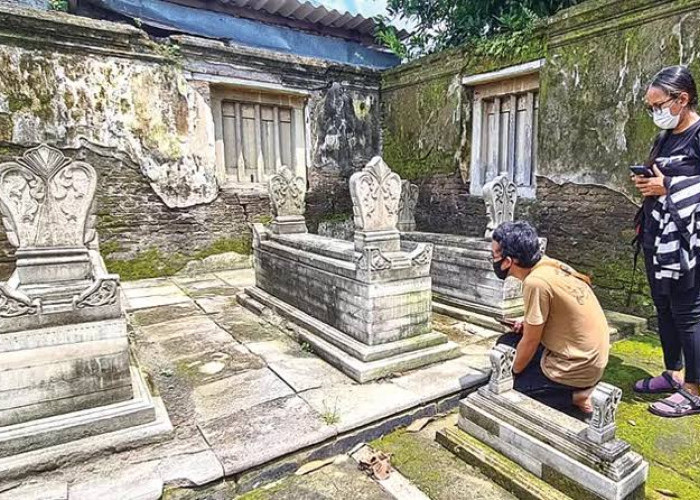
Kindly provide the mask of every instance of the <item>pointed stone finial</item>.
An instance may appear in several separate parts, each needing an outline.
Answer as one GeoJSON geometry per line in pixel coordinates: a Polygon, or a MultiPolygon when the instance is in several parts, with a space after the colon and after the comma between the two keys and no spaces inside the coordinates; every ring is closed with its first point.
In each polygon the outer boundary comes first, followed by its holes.
{"type": "Polygon", "coordinates": [[[512,371],[515,355],[515,349],[509,346],[501,344],[497,344],[490,352],[490,358],[492,371],[488,386],[489,390],[495,394],[500,394],[513,389],[513,375],[512,371]]]}
{"type": "Polygon", "coordinates": [[[605,443],[615,438],[616,426],[615,420],[617,408],[621,400],[622,394],[622,390],[612,385],[601,382],[595,388],[591,397],[593,408],[593,414],[590,420],[587,435],[588,439],[598,444],[605,443]]]}
{"type": "Polygon", "coordinates": [[[417,185],[413,184],[406,180],[401,181],[401,194],[399,202],[399,213],[397,226],[399,231],[406,232],[415,231],[416,227],[415,216],[416,207],[418,202],[419,189],[417,185]]]}
{"type": "Polygon", "coordinates": [[[269,179],[269,190],[272,208],[275,218],[272,224],[272,231],[277,234],[302,233],[307,233],[304,215],[305,209],[306,181],[301,177],[295,175],[289,167],[285,166],[280,169],[278,173],[269,179]]]}
{"type": "Polygon", "coordinates": [[[397,229],[399,205],[399,201],[401,194],[401,179],[396,173],[392,172],[382,158],[377,156],[372,159],[362,171],[354,173],[350,179],[350,192],[353,203],[354,218],[356,230],[355,235],[355,249],[361,252],[366,244],[388,251],[400,251],[399,233],[397,229]]]}
{"type": "Polygon", "coordinates": [[[501,223],[514,220],[515,208],[517,201],[517,186],[504,174],[500,174],[491,181],[485,184],[483,188],[483,196],[486,206],[488,221],[485,237],[490,239],[493,232],[501,223]]]}

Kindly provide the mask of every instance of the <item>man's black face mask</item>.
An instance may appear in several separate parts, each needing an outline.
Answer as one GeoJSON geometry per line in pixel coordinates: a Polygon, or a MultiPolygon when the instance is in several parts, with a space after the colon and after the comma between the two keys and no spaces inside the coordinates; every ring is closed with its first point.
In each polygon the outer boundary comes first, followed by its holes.
{"type": "Polygon", "coordinates": [[[501,258],[500,260],[496,261],[493,262],[493,268],[495,273],[499,279],[504,280],[508,277],[509,271],[510,268],[503,269],[502,270],[501,265],[505,259],[506,258],[501,258]]]}

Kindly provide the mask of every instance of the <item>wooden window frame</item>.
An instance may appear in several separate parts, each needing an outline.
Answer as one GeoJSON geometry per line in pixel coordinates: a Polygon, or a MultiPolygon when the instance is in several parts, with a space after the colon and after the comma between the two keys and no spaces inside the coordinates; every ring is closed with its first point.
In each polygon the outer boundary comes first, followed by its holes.
{"type": "MultiPolygon", "coordinates": [[[[536,193],[537,149],[539,74],[543,61],[534,61],[495,72],[463,78],[463,84],[473,88],[472,113],[472,132],[470,178],[470,194],[475,195],[483,195],[483,186],[488,180],[487,166],[483,162],[483,156],[487,147],[485,143],[487,137],[500,137],[501,109],[507,103],[511,110],[516,109],[520,96],[526,96],[526,116],[525,123],[532,125],[526,128],[524,145],[525,151],[524,158],[531,163],[526,168],[530,177],[528,185],[518,185],[518,195],[524,198],[534,198],[536,193]],[[496,114],[497,118],[490,124],[494,128],[489,135],[483,133],[486,122],[487,105],[492,101],[498,110],[496,114]]],[[[508,163],[505,169],[514,178],[515,169],[516,134],[508,133],[507,153],[508,163]]],[[[508,131],[516,131],[517,112],[509,112],[508,131]]],[[[499,170],[504,171],[498,158],[490,158],[489,164],[495,164],[499,170]]],[[[500,155],[500,144],[498,148],[490,150],[491,154],[500,155]]]]}

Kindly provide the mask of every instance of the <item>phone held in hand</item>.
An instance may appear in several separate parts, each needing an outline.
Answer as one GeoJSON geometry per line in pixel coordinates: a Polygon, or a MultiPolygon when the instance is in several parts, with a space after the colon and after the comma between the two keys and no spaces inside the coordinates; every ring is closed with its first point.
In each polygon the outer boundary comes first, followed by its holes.
{"type": "Polygon", "coordinates": [[[511,328],[515,327],[515,326],[517,322],[515,320],[507,319],[503,318],[505,319],[498,319],[497,321],[504,326],[511,328]]]}
{"type": "Polygon", "coordinates": [[[654,172],[650,168],[643,165],[634,165],[636,166],[631,166],[629,167],[631,172],[635,175],[640,175],[646,177],[653,177],[655,176],[654,172]]]}

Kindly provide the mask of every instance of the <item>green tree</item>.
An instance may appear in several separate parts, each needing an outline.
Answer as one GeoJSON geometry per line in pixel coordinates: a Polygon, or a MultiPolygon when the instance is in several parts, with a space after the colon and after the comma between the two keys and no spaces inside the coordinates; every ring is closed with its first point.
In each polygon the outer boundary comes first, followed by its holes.
{"type": "Polygon", "coordinates": [[[402,57],[410,57],[425,54],[460,45],[478,39],[521,34],[531,30],[536,20],[553,14],[559,10],[581,2],[583,0],[388,0],[387,9],[390,17],[378,17],[377,39],[402,57]],[[416,27],[407,39],[403,40],[400,33],[389,24],[389,20],[405,20],[416,27]]]}

